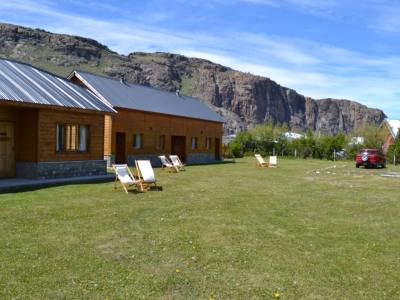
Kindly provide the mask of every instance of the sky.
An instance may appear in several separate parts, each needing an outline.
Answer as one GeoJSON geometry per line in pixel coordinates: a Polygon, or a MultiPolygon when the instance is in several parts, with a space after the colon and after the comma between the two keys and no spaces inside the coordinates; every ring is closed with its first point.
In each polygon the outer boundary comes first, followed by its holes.
{"type": "Polygon", "coordinates": [[[267,77],[306,96],[317,98],[334,98],[354,100],[369,106],[382,109],[391,118],[400,119],[400,47],[400,1],[396,0],[229,0],[144,0],[140,1],[102,0],[96,1],[62,0],[0,0],[0,22],[12,23],[59,33],[78,35],[95,39],[120,54],[127,54],[138,51],[152,52],[159,51],[168,52],[203,58],[228,66],[234,69],[267,77]]]}

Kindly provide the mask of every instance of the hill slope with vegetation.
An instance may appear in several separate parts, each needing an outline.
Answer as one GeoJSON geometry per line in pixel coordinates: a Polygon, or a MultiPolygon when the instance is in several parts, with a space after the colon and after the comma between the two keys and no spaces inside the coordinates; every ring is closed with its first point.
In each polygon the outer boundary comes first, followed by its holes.
{"type": "Polygon", "coordinates": [[[94,40],[81,37],[51,33],[38,29],[33,29],[15,25],[0,23],[0,57],[13,59],[25,62],[65,77],[74,69],[79,69],[116,78],[124,76],[126,80],[171,91],[179,89],[185,94],[198,98],[226,118],[226,133],[234,133],[266,122],[285,123],[292,129],[307,130],[330,133],[347,132],[368,124],[380,124],[386,116],[381,110],[370,108],[354,101],[330,99],[316,100],[303,96],[292,89],[281,86],[271,79],[242,72],[202,59],[186,57],[178,54],[162,53],[143,53],[135,52],[125,56],[112,51],[107,47],[94,40]]]}

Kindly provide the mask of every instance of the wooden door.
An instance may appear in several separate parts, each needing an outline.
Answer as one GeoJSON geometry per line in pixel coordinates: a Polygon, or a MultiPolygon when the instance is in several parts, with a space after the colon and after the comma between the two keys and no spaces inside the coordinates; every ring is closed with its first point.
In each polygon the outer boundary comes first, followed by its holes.
{"type": "Polygon", "coordinates": [[[217,138],[215,140],[215,160],[219,161],[221,159],[220,154],[221,148],[220,150],[221,146],[220,140],[221,139],[217,138]]]}
{"type": "Polygon", "coordinates": [[[178,155],[180,159],[182,162],[186,162],[186,137],[184,136],[172,136],[171,139],[171,154],[176,155],[178,155]]]}
{"type": "Polygon", "coordinates": [[[116,135],[116,153],[115,162],[118,164],[122,164],[126,163],[126,136],[124,132],[117,132],[116,135]]]}
{"type": "Polygon", "coordinates": [[[15,141],[14,134],[14,123],[8,122],[0,122],[0,178],[15,177],[15,158],[14,145],[15,141]]]}

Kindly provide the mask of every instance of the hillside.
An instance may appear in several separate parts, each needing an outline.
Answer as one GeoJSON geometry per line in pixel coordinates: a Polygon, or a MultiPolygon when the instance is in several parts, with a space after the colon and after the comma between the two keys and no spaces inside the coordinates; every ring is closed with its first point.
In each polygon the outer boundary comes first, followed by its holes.
{"type": "Polygon", "coordinates": [[[292,128],[303,130],[308,129],[331,133],[335,133],[341,130],[346,132],[368,123],[381,123],[386,116],[381,110],[370,108],[353,101],[332,99],[315,100],[304,96],[291,89],[279,85],[271,79],[233,70],[206,60],[167,53],[145,53],[135,52],[125,56],[112,51],[107,47],[94,40],[80,37],[56,34],[41,30],[0,23],[0,57],[13,59],[26,62],[62,76],[67,76],[74,68],[114,77],[124,76],[126,80],[172,91],[180,89],[182,93],[199,98],[227,119],[226,132],[232,133],[270,120],[281,123],[287,123],[292,128]]]}

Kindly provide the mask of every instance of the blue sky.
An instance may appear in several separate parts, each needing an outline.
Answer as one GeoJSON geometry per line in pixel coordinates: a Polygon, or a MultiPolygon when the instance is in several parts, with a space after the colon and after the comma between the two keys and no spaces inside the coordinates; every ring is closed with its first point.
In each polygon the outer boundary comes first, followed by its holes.
{"type": "Polygon", "coordinates": [[[332,97],[355,100],[372,107],[382,108],[390,118],[400,119],[400,46],[400,1],[390,0],[239,0],[194,0],[190,1],[176,0],[123,1],[117,0],[86,1],[70,0],[57,1],[35,0],[0,0],[0,21],[93,38],[122,54],[138,51],[164,51],[204,58],[247,72],[268,77],[307,96],[318,98],[332,97]]]}

